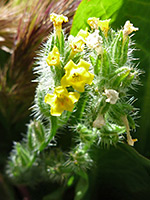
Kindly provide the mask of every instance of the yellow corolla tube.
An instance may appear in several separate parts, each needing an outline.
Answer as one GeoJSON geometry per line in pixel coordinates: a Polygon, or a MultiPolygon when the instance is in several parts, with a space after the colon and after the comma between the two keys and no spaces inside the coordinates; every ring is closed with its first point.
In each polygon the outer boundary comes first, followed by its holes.
{"type": "Polygon", "coordinates": [[[98,25],[103,32],[105,36],[106,38],[108,33],[109,28],[109,24],[111,19],[107,19],[109,20],[99,20],[98,25]]]}
{"type": "Polygon", "coordinates": [[[65,16],[61,14],[62,15],[58,15],[54,13],[50,14],[50,20],[53,22],[55,34],[58,38],[59,39],[60,39],[62,28],[62,23],[64,22],[68,22],[68,17],[65,16]]]}
{"type": "Polygon", "coordinates": [[[124,26],[123,33],[123,40],[125,41],[129,34],[130,34],[134,31],[136,31],[140,29],[136,27],[134,27],[132,23],[131,24],[129,20],[127,21],[126,22],[124,26]]]}

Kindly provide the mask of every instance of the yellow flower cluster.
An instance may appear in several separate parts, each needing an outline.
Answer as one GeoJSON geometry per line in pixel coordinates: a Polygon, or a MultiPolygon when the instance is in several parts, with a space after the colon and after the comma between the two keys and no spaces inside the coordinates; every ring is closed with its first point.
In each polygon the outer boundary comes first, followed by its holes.
{"type": "MultiPolygon", "coordinates": [[[[70,35],[68,39],[69,45],[71,49],[70,55],[68,59],[69,61],[64,68],[65,74],[61,80],[61,85],[55,88],[54,94],[47,94],[45,97],[45,102],[51,106],[51,114],[55,116],[60,116],[64,110],[73,111],[74,103],[77,102],[80,96],[78,92],[68,92],[66,88],[72,86],[73,89],[79,92],[84,92],[84,88],[85,84],[92,84],[93,79],[94,75],[89,72],[90,64],[82,59],[80,59],[80,62],[76,65],[71,59],[75,54],[84,50],[85,43],[89,48],[94,48],[99,55],[102,51],[102,47],[101,45],[103,41],[101,36],[99,36],[99,32],[98,28],[100,27],[101,31],[104,33],[105,37],[107,37],[109,26],[110,19],[106,20],[99,20],[99,18],[94,17],[87,19],[87,23],[90,25],[91,29],[96,29],[91,35],[86,28],[86,30],[81,29],[78,33],[76,37],[70,35]]],[[[58,15],[54,13],[50,14],[50,19],[54,25],[55,35],[59,40],[62,29],[62,22],[68,22],[68,18],[62,15],[58,15]]],[[[60,67],[60,54],[58,49],[55,45],[52,50],[48,55],[46,61],[49,66],[55,66],[60,67]]],[[[124,41],[128,35],[134,31],[139,30],[136,28],[128,21],[124,24],[123,35],[124,41]]],[[[109,98],[107,100],[114,104],[118,97],[117,95],[115,100],[109,98]]]]}
{"type": "MultiPolygon", "coordinates": [[[[53,94],[47,94],[45,97],[45,103],[49,104],[51,107],[51,115],[56,116],[60,116],[64,110],[68,111],[72,111],[74,107],[74,103],[78,101],[80,96],[79,92],[84,92],[84,88],[85,84],[92,84],[93,79],[94,75],[89,72],[90,63],[86,62],[82,58],[77,65],[71,60],[67,63],[65,67],[64,66],[65,74],[61,80],[61,86],[56,87],[53,94]],[[69,92],[66,88],[66,87],[70,87],[71,85],[77,92],[69,92]]],[[[85,31],[81,29],[78,33],[76,37],[71,36],[68,38],[69,44],[72,50],[72,53],[75,54],[79,52],[83,51],[85,43],[86,43],[86,39],[89,35],[87,28],[85,31]]],[[[53,22],[55,30],[55,34],[59,39],[60,35],[63,21],[64,22],[68,22],[68,18],[62,15],[58,15],[54,13],[53,12],[50,16],[50,20],[53,22]]],[[[49,66],[60,66],[60,54],[58,48],[54,46],[51,52],[50,51],[46,60],[46,61],[49,66]]]]}
{"type": "MultiPolygon", "coordinates": [[[[89,72],[88,72],[90,65],[90,64],[82,59],[81,59],[79,63],[77,65],[71,60],[68,62],[64,68],[66,73],[65,74],[62,78],[61,81],[61,86],[56,87],[54,93],[55,94],[47,94],[45,97],[45,103],[49,104],[51,107],[51,115],[56,116],[60,116],[64,110],[68,111],[72,111],[74,107],[74,103],[78,101],[80,96],[79,92],[84,92],[84,87],[86,83],[91,84],[93,80],[94,76],[94,75],[89,72]],[[68,87],[71,86],[76,90],[79,91],[77,92],[68,92],[66,88],[67,87],[68,87]]],[[[60,61],[60,55],[57,47],[55,45],[52,50],[49,54],[46,60],[48,65],[58,65],[60,61]]]]}

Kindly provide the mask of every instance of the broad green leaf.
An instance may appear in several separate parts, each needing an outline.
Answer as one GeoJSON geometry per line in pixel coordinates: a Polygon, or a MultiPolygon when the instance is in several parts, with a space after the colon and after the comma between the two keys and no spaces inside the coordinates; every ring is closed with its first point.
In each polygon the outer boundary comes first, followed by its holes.
{"type": "Polygon", "coordinates": [[[115,20],[116,15],[120,7],[122,6],[123,0],[83,0],[80,4],[78,8],[74,17],[74,18],[71,31],[71,35],[73,35],[75,36],[80,29],[84,29],[88,26],[87,21],[88,18],[91,17],[96,17],[102,19],[102,20],[111,18],[111,22],[115,20]]]}
{"type": "Polygon", "coordinates": [[[150,169],[150,160],[149,160],[142,156],[130,146],[125,144],[119,144],[114,147],[110,147],[110,149],[102,149],[100,148],[95,151],[95,163],[98,164],[94,167],[89,175],[89,188],[86,195],[83,199],[86,200],[92,200],[90,199],[96,200],[101,199],[120,200],[148,200],[150,195],[150,175],[149,177],[150,169]]]}

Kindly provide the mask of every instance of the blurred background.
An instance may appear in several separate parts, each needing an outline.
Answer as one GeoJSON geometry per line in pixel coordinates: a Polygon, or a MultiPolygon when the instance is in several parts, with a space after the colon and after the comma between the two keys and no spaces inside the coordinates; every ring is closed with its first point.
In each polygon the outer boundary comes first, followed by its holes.
{"type": "MultiPolygon", "coordinates": [[[[150,136],[149,132],[150,124],[150,42],[150,4],[149,0],[92,0],[86,0],[29,0],[1,0],[0,3],[0,138],[0,188],[1,200],[18,199],[23,199],[24,194],[27,199],[37,199],[35,193],[39,190],[39,195],[38,199],[43,199],[43,196],[49,193],[49,186],[53,188],[57,187],[57,184],[48,185],[47,183],[42,183],[43,185],[44,191],[40,191],[40,186],[38,185],[34,188],[28,190],[24,187],[13,185],[5,174],[5,168],[9,154],[12,148],[13,142],[21,140],[26,131],[26,125],[30,120],[32,118],[30,110],[33,101],[36,84],[31,82],[35,78],[31,70],[35,67],[34,60],[40,49],[41,43],[45,41],[52,30],[52,24],[49,19],[49,14],[53,12],[66,15],[69,19],[69,23],[64,25],[65,31],[69,32],[71,28],[73,17],[77,8],[78,9],[74,18],[73,25],[71,33],[74,34],[82,27],[86,26],[86,18],[95,16],[104,19],[112,18],[111,25],[115,30],[123,26],[126,20],[130,20],[134,25],[135,27],[139,27],[139,31],[133,36],[133,40],[135,40],[137,49],[134,53],[134,58],[139,58],[138,67],[145,72],[141,76],[141,83],[136,91],[131,91],[137,100],[135,102],[135,107],[139,108],[139,117],[136,121],[137,126],[136,131],[132,135],[139,140],[135,145],[135,150],[148,159],[150,158],[150,136]],[[32,192],[32,198],[30,197],[32,192]]],[[[70,189],[68,198],[66,193],[63,198],[67,199],[73,199],[74,192],[70,189]]],[[[101,155],[101,159],[107,159],[108,152],[103,152],[101,155]]],[[[115,157],[108,155],[109,159],[113,159],[115,157]]],[[[100,166],[101,170],[106,167],[104,165],[100,166]]],[[[116,154],[114,148],[111,153],[116,154]]],[[[126,165],[128,163],[122,163],[122,165],[126,165]]],[[[106,180],[109,180],[105,177],[102,177],[106,180]]],[[[121,152],[118,156],[122,155],[121,152]]],[[[54,198],[46,198],[50,199],[54,198]]]]}

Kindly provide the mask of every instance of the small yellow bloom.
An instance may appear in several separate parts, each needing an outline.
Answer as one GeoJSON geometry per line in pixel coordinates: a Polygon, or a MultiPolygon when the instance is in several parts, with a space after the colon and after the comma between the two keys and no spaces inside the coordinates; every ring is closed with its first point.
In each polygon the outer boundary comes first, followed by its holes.
{"type": "Polygon", "coordinates": [[[126,22],[124,26],[123,32],[123,36],[124,40],[126,39],[128,35],[132,33],[134,31],[140,30],[138,28],[134,27],[132,23],[131,24],[129,20],[127,21],[126,22]]]}
{"type": "Polygon", "coordinates": [[[56,66],[59,65],[60,61],[60,54],[58,49],[55,45],[50,53],[49,53],[47,58],[46,61],[49,66],[54,66],[52,65],[56,66]]]}
{"type": "Polygon", "coordinates": [[[70,35],[68,39],[69,43],[70,46],[74,54],[75,53],[80,52],[84,50],[84,45],[86,42],[86,38],[87,38],[89,34],[86,29],[85,31],[81,29],[78,33],[76,37],[75,37],[71,35],[70,35]]]}
{"type": "Polygon", "coordinates": [[[77,65],[71,60],[68,62],[64,68],[66,70],[66,74],[62,77],[61,81],[61,85],[65,87],[67,87],[71,86],[75,89],[80,92],[84,92],[84,87],[86,83],[91,85],[94,77],[94,75],[89,72],[88,72],[90,65],[89,63],[81,59],[79,63],[77,65]]]}
{"type": "Polygon", "coordinates": [[[99,18],[94,17],[90,18],[87,20],[87,22],[90,26],[92,29],[98,29],[99,26],[104,33],[105,37],[107,37],[107,34],[109,29],[109,25],[110,19],[106,20],[99,20],[99,18]]]}
{"type": "Polygon", "coordinates": [[[55,88],[54,94],[47,94],[45,97],[45,103],[49,104],[51,107],[51,115],[56,116],[60,116],[64,110],[66,110],[72,112],[72,111],[74,107],[74,103],[77,102],[80,96],[80,94],[76,92],[68,92],[67,89],[61,86],[59,86],[55,88]]]}
{"type": "Polygon", "coordinates": [[[54,28],[56,36],[58,36],[59,40],[60,38],[62,27],[62,23],[64,22],[68,22],[68,17],[65,16],[61,14],[62,15],[58,15],[54,13],[53,12],[50,16],[50,20],[53,22],[54,26],[54,28]]]}
{"type": "Polygon", "coordinates": [[[81,36],[79,37],[75,37],[71,35],[68,37],[69,44],[72,50],[73,54],[77,54],[75,53],[80,52],[84,50],[84,46],[85,42],[83,38],[81,36]]]}
{"type": "Polygon", "coordinates": [[[98,29],[98,25],[100,20],[98,19],[100,18],[92,17],[90,18],[88,18],[87,22],[91,28],[92,29],[98,29]]]}
{"type": "Polygon", "coordinates": [[[98,25],[103,32],[105,36],[106,38],[107,36],[107,34],[109,29],[109,25],[110,19],[106,20],[99,20],[98,25]]]}
{"type": "Polygon", "coordinates": [[[54,23],[54,26],[57,26],[62,25],[63,22],[68,22],[68,17],[65,16],[61,14],[62,15],[58,15],[54,13],[53,12],[50,16],[50,20],[54,23]]]}

